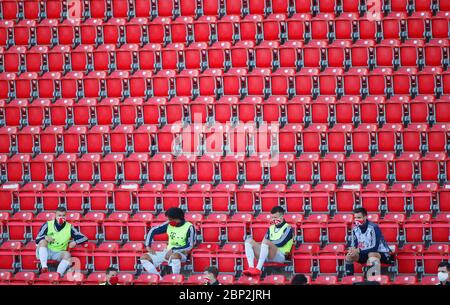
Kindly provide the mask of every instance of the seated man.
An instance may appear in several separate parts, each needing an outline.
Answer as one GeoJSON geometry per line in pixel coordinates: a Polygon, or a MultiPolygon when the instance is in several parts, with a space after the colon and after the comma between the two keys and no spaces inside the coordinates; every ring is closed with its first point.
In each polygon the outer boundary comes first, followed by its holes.
{"type": "Polygon", "coordinates": [[[205,285],[221,285],[218,280],[217,278],[219,274],[219,272],[217,268],[213,266],[209,266],[211,267],[207,267],[204,272],[205,285]]]}
{"type": "Polygon", "coordinates": [[[287,224],[283,217],[285,212],[283,208],[279,206],[277,206],[271,209],[271,224],[261,244],[250,238],[245,241],[245,252],[249,267],[249,269],[243,271],[245,275],[253,276],[257,276],[261,275],[261,270],[265,261],[269,262],[284,263],[286,259],[286,257],[291,251],[293,243],[293,230],[291,226],[287,224]],[[255,257],[259,260],[255,269],[254,262],[255,257]]]}
{"type": "Polygon", "coordinates": [[[440,283],[436,285],[450,285],[450,263],[443,261],[438,266],[438,274],[437,274],[439,282],[440,283]]]}
{"type": "Polygon", "coordinates": [[[141,258],[141,262],[144,270],[151,274],[156,274],[160,275],[156,268],[158,268],[163,262],[167,262],[172,268],[172,274],[179,274],[181,270],[181,263],[187,261],[187,255],[193,247],[195,242],[195,230],[193,225],[189,222],[185,221],[183,209],[173,207],[167,210],[165,214],[169,221],[151,229],[147,235],[145,243],[148,253],[143,255],[141,258]],[[163,251],[155,252],[151,247],[154,236],[160,234],[165,234],[166,232],[168,236],[168,247],[163,251]]]}
{"type": "Polygon", "coordinates": [[[354,275],[354,262],[357,262],[361,264],[367,264],[371,266],[380,266],[380,263],[390,264],[392,259],[391,256],[391,251],[381,232],[379,226],[367,220],[367,211],[363,208],[358,208],[353,211],[354,215],[354,223],[355,225],[352,229],[352,234],[347,254],[345,259],[346,275],[354,275]]]}
{"type": "Polygon", "coordinates": [[[101,285],[118,285],[118,271],[116,268],[110,267],[106,269],[106,282],[98,284],[101,285]]]}
{"type": "Polygon", "coordinates": [[[48,272],[47,260],[56,260],[60,262],[57,268],[57,272],[62,276],[71,264],[71,254],[66,250],[73,248],[78,244],[85,243],[88,239],[69,223],[66,222],[66,209],[60,206],[56,211],[56,215],[55,220],[48,221],[42,225],[38,233],[36,240],[37,247],[36,252],[36,257],[40,260],[42,273],[48,272]],[[71,237],[75,241],[70,242],[71,237]]]}

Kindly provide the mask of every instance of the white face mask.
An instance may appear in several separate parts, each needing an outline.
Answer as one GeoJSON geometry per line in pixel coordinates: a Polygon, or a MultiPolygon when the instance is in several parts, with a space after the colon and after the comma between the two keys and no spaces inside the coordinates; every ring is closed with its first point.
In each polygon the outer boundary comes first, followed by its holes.
{"type": "Polygon", "coordinates": [[[448,280],[449,276],[448,272],[438,272],[438,275],[437,275],[440,282],[444,282],[448,280]]]}

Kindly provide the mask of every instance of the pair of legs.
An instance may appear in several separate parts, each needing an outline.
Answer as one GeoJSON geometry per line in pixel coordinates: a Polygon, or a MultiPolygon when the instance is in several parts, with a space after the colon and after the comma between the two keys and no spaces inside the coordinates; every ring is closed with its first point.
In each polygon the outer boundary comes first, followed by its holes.
{"type": "Polygon", "coordinates": [[[56,252],[48,249],[48,242],[45,240],[41,240],[38,245],[37,250],[37,256],[40,261],[43,270],[47,270],[48,267],[47,262],[49,260],[55,260],[60,262],[57,268],[57,272],[62,276],[63,276],[66,270],[70,267],[71,263],[71,256],[68,251],[64,251],[56,252]]]}
{"type": "Polygon", "coordinates": [[[254,259],[256,258],[258,261],[256,268],[261,270],[265,261],[277,262],[281,263],[285,261],[285,257],[272,242],[266,239],[263,240],[262,243],[258,243],[250,238],[245,241],[245,252],[248,262],[249,268],[254,268],[254,259]]]}
{"type": "Polygon", "coordinates": [[[186,261],[186,256],[181,253],[172,253],[168,260],[165,259],[166,253],[167,255],[168,249],[163,251],[159,251],[154,254],[147,253],[143,255],[140,259],[143,267],[146,272],[150,274],[156,274],[160,275],[156,268],[158,268],[163,262],[168,261],[169,265],[172,269],[172,274],[179,274],[181,270],[181,263],[186,261]]]}
{"type": "Polygon", "coordinates": [[[356,253],[352,255],[348,253],[345,258],[346,268],[346,274],[349,275],[353,275],[354,273],[354,267],[352,263],[357,262],[361,264],[367,264],[371,266],[380,265],[382,257],[380,253],[376,252],[369,252],[368,254],[364,255],[363,255],[356,253]]]}

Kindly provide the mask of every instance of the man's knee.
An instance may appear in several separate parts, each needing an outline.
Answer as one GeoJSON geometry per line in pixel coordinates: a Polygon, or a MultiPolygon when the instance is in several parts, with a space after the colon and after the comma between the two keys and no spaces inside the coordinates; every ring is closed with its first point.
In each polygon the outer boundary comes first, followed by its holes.
{"type": "Polygon", "coordinates": [[[369,254],[368,252],[368,257],[371,258],[371,257],[379,259],[381,259],[381,255],[377,252],[370,252],[369,254]]]}
{"type": "Polygon", "coordinates": [[[381,263],[380,262],[381,257],[379,253],[369,253],[368,256],[367,264],[368,264],[372,265],[376,263],[377,264],[381,263]]]}
{"type": "Polygon", "coordinates": [[[42,240],[38,243],[39,248],[40,247],[46,247],[47,249],[48,245],[48,242],[44,239],[42,240]]]}

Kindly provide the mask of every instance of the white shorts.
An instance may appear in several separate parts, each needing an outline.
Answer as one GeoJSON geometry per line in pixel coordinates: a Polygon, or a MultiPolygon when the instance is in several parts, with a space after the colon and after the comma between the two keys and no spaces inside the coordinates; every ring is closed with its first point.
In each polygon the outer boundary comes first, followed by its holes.
{"type": "MultiPolygon", "coordinates": [[[[157,267],[158,267],[164,262],[169,262],[169,260],[167,260],[166,261],[165,256],[169,250],[167,248],[166,250],[154,252],[156,253],[154,254],[147,253],[151,258],[154,266],[157,267]]],[[[178,253],[181,255],[181,262],[186,262],[187,258],[185,254],[181,252],[175,252],[178,253]]]]}
{"type": "MultiPolygon", "coordinates": [[[[48,255],[47,259],[50,260],[54,260],[58,261],[58,262],[62,260],[62,254],[64,251],[57,252],[50,250],[52,249],[47,248],[48,255]]],[[[37,247],[36,250],[36,255],[37,259],[39,259],[39,255],[38,251],[39,247],[37,247]]]]}
{"type": "Polygon", "coordinates": [[[266,260],[267,262],[280,263],[285,263],[286,259],[284,254],[280,251],[278,250],[274,258],[270,259],[268,256],[266,260]]]}

